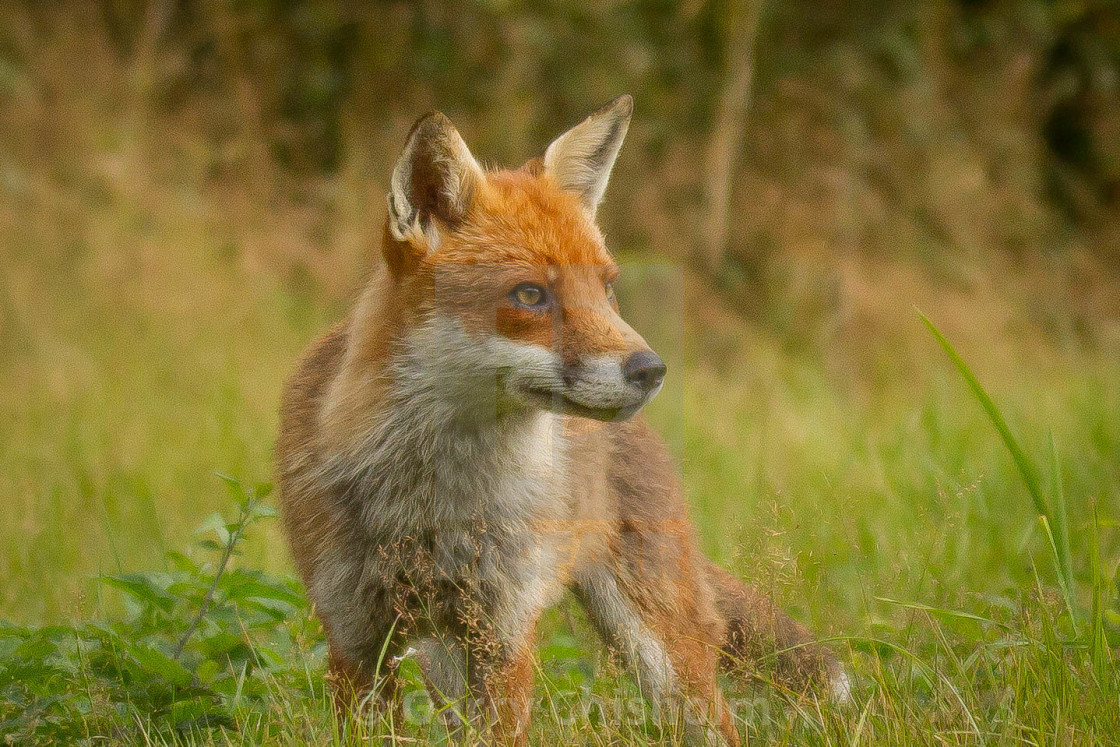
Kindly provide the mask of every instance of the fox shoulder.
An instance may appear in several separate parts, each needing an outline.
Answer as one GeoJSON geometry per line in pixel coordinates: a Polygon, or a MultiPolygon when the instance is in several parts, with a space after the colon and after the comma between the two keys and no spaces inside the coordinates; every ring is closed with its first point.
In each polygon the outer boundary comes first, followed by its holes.
{"type": "Polygon", "coordinates": [[[313,448],[319,427],[320,412],[331,382],[340,370],[345,353],[347,338],[347,322],[338,323],[308,347],[285,386],[282,396],[277,454],[281,476],[287,475],[296,465],[293,461],[302,462],[313,448]]]}

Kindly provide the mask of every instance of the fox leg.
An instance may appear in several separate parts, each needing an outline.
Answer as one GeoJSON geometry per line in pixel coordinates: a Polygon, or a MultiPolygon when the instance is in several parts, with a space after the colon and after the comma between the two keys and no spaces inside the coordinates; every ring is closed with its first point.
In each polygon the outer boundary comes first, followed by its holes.
{"type": "Polygon", "coordinates": [[[525,745],[528,741],[533,681],[534,632],[539,609],[517,608],[510,605],[518,597],[505,590],[484,597],[472,596],[460,606],[467,611],[451,629],[442,631],[439,637],[422,642],[419,659],[430,689],[435,689],[438,700],[460,700],[461,706],[450,720],[449,726],[455,726],[460,716],[469,721],[484,745],[525,745]]]}
{"type": "Polygon", "coordinates": [[[335,645],[329,645],[327,680],[330,684],[333,703],[337,719],[342,720],[356,712],[365,696],[373,687],[373,676],[357,662],[346,658],[335,645]]]}
{"type": "Polygon", "coordinates": [[[336,717],[341,721],[350,716],[371,717],[375,722],[384,718],[397,727],[402,723],[403,712],[398,694],[398,678],[389,668],[383,667],[380,675],[374,671],[375,661],[371,664],[361,660],[350,659],[333,645],[328,653],[328,674],[336,717]]]}
{"type": "Polygon", "coordinates": [[[528,744],[533,683],[533,651],[529,640],[509,649],[503,644],[494,645],[493,640],[484,635],[468,641],[467,681],[474,700],[472,705],[486,744],[523,746],[528,744]]]}
{"type": "Polygon", "coordinates": [[[492,546],[484,546],[474,582],[460,587],[460,596],[455,605],[457,619],[440,630],[440,639],[451,642],[450,647],[429,644],[426,649],[429,655],[438,650],[438,657],[430,657],[426,678],[446,697],[467,696],[459,713],[480,729],[484,744],[527,745],[532,703],[536,624],[542,611],[560,596],[564,588],[556,579],[555,549],[531,535],[499,535],[492,546]]]}
{"type": "Polygon", "coordinates": [[[321,609],[319,613],[327,635],[329,678],[336,714],[341,719],[350,716],[361,716],[375,722],[384,718],[396,727],[402,723],[403,712],[398,694],[398,681],[392,663],[401,650],[405,635],[397,624],[397,616],[391,613],[354,615],[349,607],[350,614],[331,614],[331,610],[321,609]]]}
{"type": "Polygon", "coordinates": [[[719,632],[712,612],[694,608],[689,599],[702,603],[703,588],[678,590],[670,596],[663,596],[657,586],[620,577],[616,568],[601,562],[577,574],[575,589],[592,621],[608,645],[620,654],[635,669],[641,694],[661,713],[673,718],[684,717],[686,737],[690,743],[739,745],[739,740],[730,709],[719,689],[716,676],[719,632]],[[665,606],[668,599],[676,602],[677,609],[671,612],[665,606]]]}
{"type": "Polygon", "coordinates": [[[812,636],[806,628],[790,618],[774,604],[771,599],[705,558],[705,574],[714,594],[717,609],[726,622],[726,632],[722,646],[724,653],[722,664],[733,671],[752,666],[761,659],[777,652],[775,673],[779,680],[795,689],[827,685],[833,697],[841,702],[848,701],[850,688],[847,676],[836,660],[821,646],[812,642],[812,636]]]}
{"type": "Polygon", "coordinates": [[[430,693],[449,731],[460,732],[469,720],[482,734],[486,743],[522,745],[527,742],[532,686],[532,652],[528,645],[513,655],[503,652],[489,635],[470,635],[466,646],[442,636],[425,638],[415,643],[414,650],[430,693]]]}
{"type": "Polygon", "coordinates": [[[424,677],[428,691],[440,713],[446,727],[452,731],[461,729],[466,718],[468,686],[465,673],[466,663],[463,645],[445,636],[430,636],[414,643],[415,655],[424,677]]]}

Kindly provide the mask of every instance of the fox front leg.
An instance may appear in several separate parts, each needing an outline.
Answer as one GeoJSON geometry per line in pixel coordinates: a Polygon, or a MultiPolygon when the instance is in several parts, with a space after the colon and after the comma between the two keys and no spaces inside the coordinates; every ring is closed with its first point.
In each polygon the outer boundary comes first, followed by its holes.
{"type": "Polygon", "coordinates": [[[469,641],[467,678],[477,712],[478,726],[483,735],[483,743],[516,747],[527,745],[531,716],[533,681],[533,653],[531,644],[528,640],[512,649],[500,644],[497,648],[485,635],[469,641]]]}
{"type": "Polygon", "coordinates": [[[466,683],[470,698],[465,712],[483,731],[485,744],[527,745],[532,702],[536,626],[542,611],[559,600],[564,588],[560,576],[555,537],[520,528],[491,527],[491,531],[479,541],[478,561],[472,570],[475,578],[459,603],[460,616],[453,634],[465,655],[466,683]]]}
{"type": "Polygon", "coordinates": [[[717,659],[715,647],[703,640],[705,631],[697,629],[698,616],[682,609],[677,616],[660,615],[655,612],[664,600],[634,600],[633,593],[641,588],[632,583],[621,584],[615,568],[601,564],[583,570],[579,575],[575,589],[591,620],[609,647],[620,654],[626,663],[633,668],[642,694],[652,705],[658,714],[670,722],[683,723],[686,742],[693,744],[738,746],[739,740],[729,707],[718,687],[716,676],[717,659]]]}

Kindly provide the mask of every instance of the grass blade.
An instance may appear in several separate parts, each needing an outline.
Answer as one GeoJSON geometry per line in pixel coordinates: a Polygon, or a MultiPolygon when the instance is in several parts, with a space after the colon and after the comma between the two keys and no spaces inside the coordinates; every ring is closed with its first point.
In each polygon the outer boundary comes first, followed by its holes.
{"type": "Polygon", "coordinates": [[[1111,651],[1104,633],[1105,581],[1101,564],[1099,534],[1099,522],[1097,501],[1093,500],[1092,505],[1092,512],[1090,534],[1090,566],[1092,577],[1092,605],[1089,646],[1090,656],[1093,672],[1098,684],[1106,682],[1110,668],[1111,651]]]}
{"type": "Polygon", "coordinates": [[[1061,466],[1052,432],[1049,439],[1050,455],[1050,472],[1052,485],[1051,494],[1053,512],[1053,524],[1055,551],[1066,597],[1066,602],[1071,618],[1076,626],[1076,618],[1072,602],[1073,582],[1072,560],[1068,519],[1068,510],[1063,483],[1061,466]]]}
{"type": "Polygon", "coordinates": [[[1073,600],[1073,579],[1069,543],[1068,523],[1059,462],[1055,445],[1051,436],[1051,462],[1054,499],[1057,513],[1053,513],[1041,489],[1039,474],[1018,443],[999,409],[971,370],[949,341],[925,314],[916,309],[920,318],[949,357],[983,408],[1011,456],[1033,501],[1053,553],[1059,581],[1069,615],[1076,630],[1077,622],[1073,600]]]}
{"type": "Polygon", "coordinates": [[[1072,586],[1071,580],[1066,578],[1061,567],[1058,545],[1057,545],[1050,521],[1045,515],[1039,515],[1038,520],[1042,527],[1058,567],[1058,581],[1068,613],[1076,631],[1077,625],[1077,619],[1075,609],[1073,605],[1072,586]]]}
{"type": "Polygon", "coordinates": [[[876,596],[875,600],[898,607],[924,612],[937,617],[964,620],[997,627],[1007,630],[1011,630],[1009,625],[975,614],[962,611],[935,607],[919,603],[907,602],[886,597],[876,596]]]}
{"type": "Polygon", "coordinates": [[[948,340],[924,313],[917,309],[918,315],[949,357],[985,411],[1009,451],[1034,502],[1037,513],[1050,517],[1050,512],[1040,486],[1038,473],[1028,459],[1015,438],[1000,411],[971,370],[948,340]]]}

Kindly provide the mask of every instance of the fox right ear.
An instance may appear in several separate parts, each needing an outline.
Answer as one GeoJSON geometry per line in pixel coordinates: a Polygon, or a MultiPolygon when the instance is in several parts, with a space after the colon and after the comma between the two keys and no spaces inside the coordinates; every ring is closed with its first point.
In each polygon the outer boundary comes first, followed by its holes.
{"type": "Polygon", "coordinates": [[[605,191],[610,173],[627,132],[633,111],[633,99],[625,93],[604,106],[551,143],[543,158],[544,170],[555,178],[562,188],[578,194],[585,207],[593,217],[605,191]]]}
{"type": "Polygon", "coordinates": [[[388,231],[394,239],[424,253],[435,250],[440,243],[439,228],[452,228],[461,222],[469,212],[472,196],[484,178],[484,173],[450,120],[443,113],[431,112],[416,122],[394,167],[388,197],[388,231]]]}

